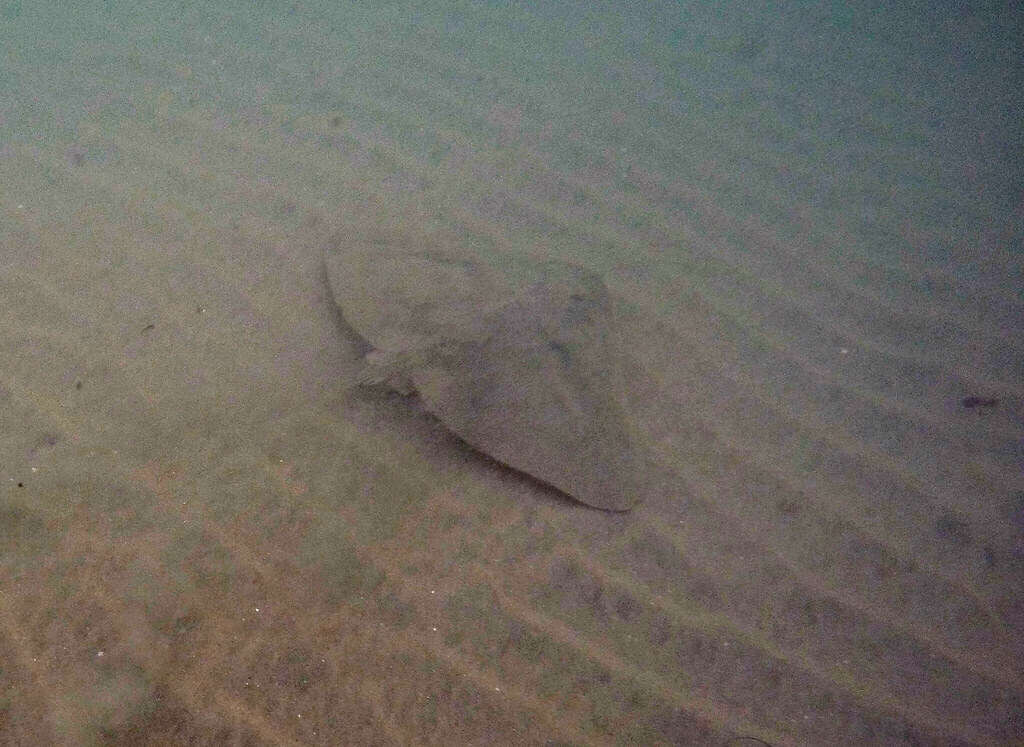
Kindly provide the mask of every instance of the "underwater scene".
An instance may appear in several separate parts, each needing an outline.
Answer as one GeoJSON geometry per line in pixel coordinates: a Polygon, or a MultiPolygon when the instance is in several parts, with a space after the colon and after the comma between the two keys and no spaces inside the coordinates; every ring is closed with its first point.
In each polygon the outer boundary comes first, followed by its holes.
{"type": "Polygon", "coordinates": [[[1024,16],[1012,3],[612,2],[96,1],[56,4],[0,0],[0,745],[695,745],[699,747],[1022,745],[1024,735],[1024,16]]]}

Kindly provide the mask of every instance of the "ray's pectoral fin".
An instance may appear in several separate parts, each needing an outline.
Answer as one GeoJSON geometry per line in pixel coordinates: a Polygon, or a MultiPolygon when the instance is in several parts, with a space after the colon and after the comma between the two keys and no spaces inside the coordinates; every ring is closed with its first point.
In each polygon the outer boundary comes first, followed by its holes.
{"type": "Polygon", "coordinates": [[[414,389],[429,406],[429,403],[441,401],[449,387],[454,383],[453,373],[438,365],[426,365],[414,371],[412,384],[414,389]]]}
{"type": "Polygon", "coordinates": [[[399,353],[373,350],[364,357],[361,368],[356,374],[356,385],[364,387],[377,387],[389,389],[403,396],[408,396],[414,393],[415,387],[411,378],[408,373],[407,363],[404,356],[399,353]]]}

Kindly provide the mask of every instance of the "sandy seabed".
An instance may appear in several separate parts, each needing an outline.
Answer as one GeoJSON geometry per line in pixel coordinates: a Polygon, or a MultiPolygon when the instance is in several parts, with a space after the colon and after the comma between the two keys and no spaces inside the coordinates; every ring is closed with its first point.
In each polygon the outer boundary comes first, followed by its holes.
{"type": "Polygon", "coordinates": [[[634,9],[453,3],[435,10],[306,3],[258,15],[251,5],[90,4],[55,17],[11,0],[0,5],[0,742],[7,744],[373,744],[992,745],[1024,741],[1024,454],[1021,148],[1020,21],[1000,14],[836,17],[782,5],[769,14],[675,3],[634,9]],[[640,505],[626,515],[587,510],[467,450],[411,401],[353,388],[360,350],[338,324],[320,259],[326,241],[393,235],[525,261],[563,260],[593,269],[634,312],[631,351],[637,370],[628,405],[648,467],[640,505]]]}

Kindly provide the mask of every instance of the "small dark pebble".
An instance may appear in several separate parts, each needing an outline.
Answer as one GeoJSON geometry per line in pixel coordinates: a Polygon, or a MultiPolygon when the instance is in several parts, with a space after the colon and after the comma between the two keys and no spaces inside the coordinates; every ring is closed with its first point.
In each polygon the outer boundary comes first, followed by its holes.
{"type": "Polygon", "coordinates": [[[61,441],[61,437],[57,434],[53,433],[44,433],[37,439],[32,447],[28,452],[31,456],[35,456],[44,451],[53,448],[61,441]]]}
{"type": "Polygon", "coordinates": [[[67,150],[67,158],[68,162],[71,166],[78,167],[84,163],[86,154],[86,150],[79,146],[73,146],[67,150]]]}
{"type": "Polygon", "coordinates": [[[995,567],[997,563],[997,560],[995,552],[991,547],[985,547],[983,550],[983,557],[986,568],[991,569],[995,567]]]}
{"type": "Polygon", "coordinates": [[[22,482],[18,482],[17,485],[18,488],[22,488],[24,487],[24,483],[22,482]]]}
{"type": "Polygon", "coordinates": [[[971,544],[972,536],[970,525],[966,522],[951,514],[947,513],[939,518],[935,524],[935,530],[938,535],[948,541],[952,544],[961,547],[965,547],[971,544]]]}
{"type": "Polygon", "coordinates": [[[77,390],[81,390],[83,386],[83,382],[81,381],[76,381],[75,385],[75,389],[77,390]]]}
{"type": "Polygon", "coordinates": [[[1024,491],[1019,491],[1013,496],[1011,508],[1011,520],[1018,529],[1024,531],[1024,491]]]}
{"type": "Polygon", "coordinates": [[[989,408],[994,407],[998,404],[999,400],[995,398],[986,398],[975,396],[971,396],[963,399],[961,404],[966,408],[984,407],[989,408]]]}

